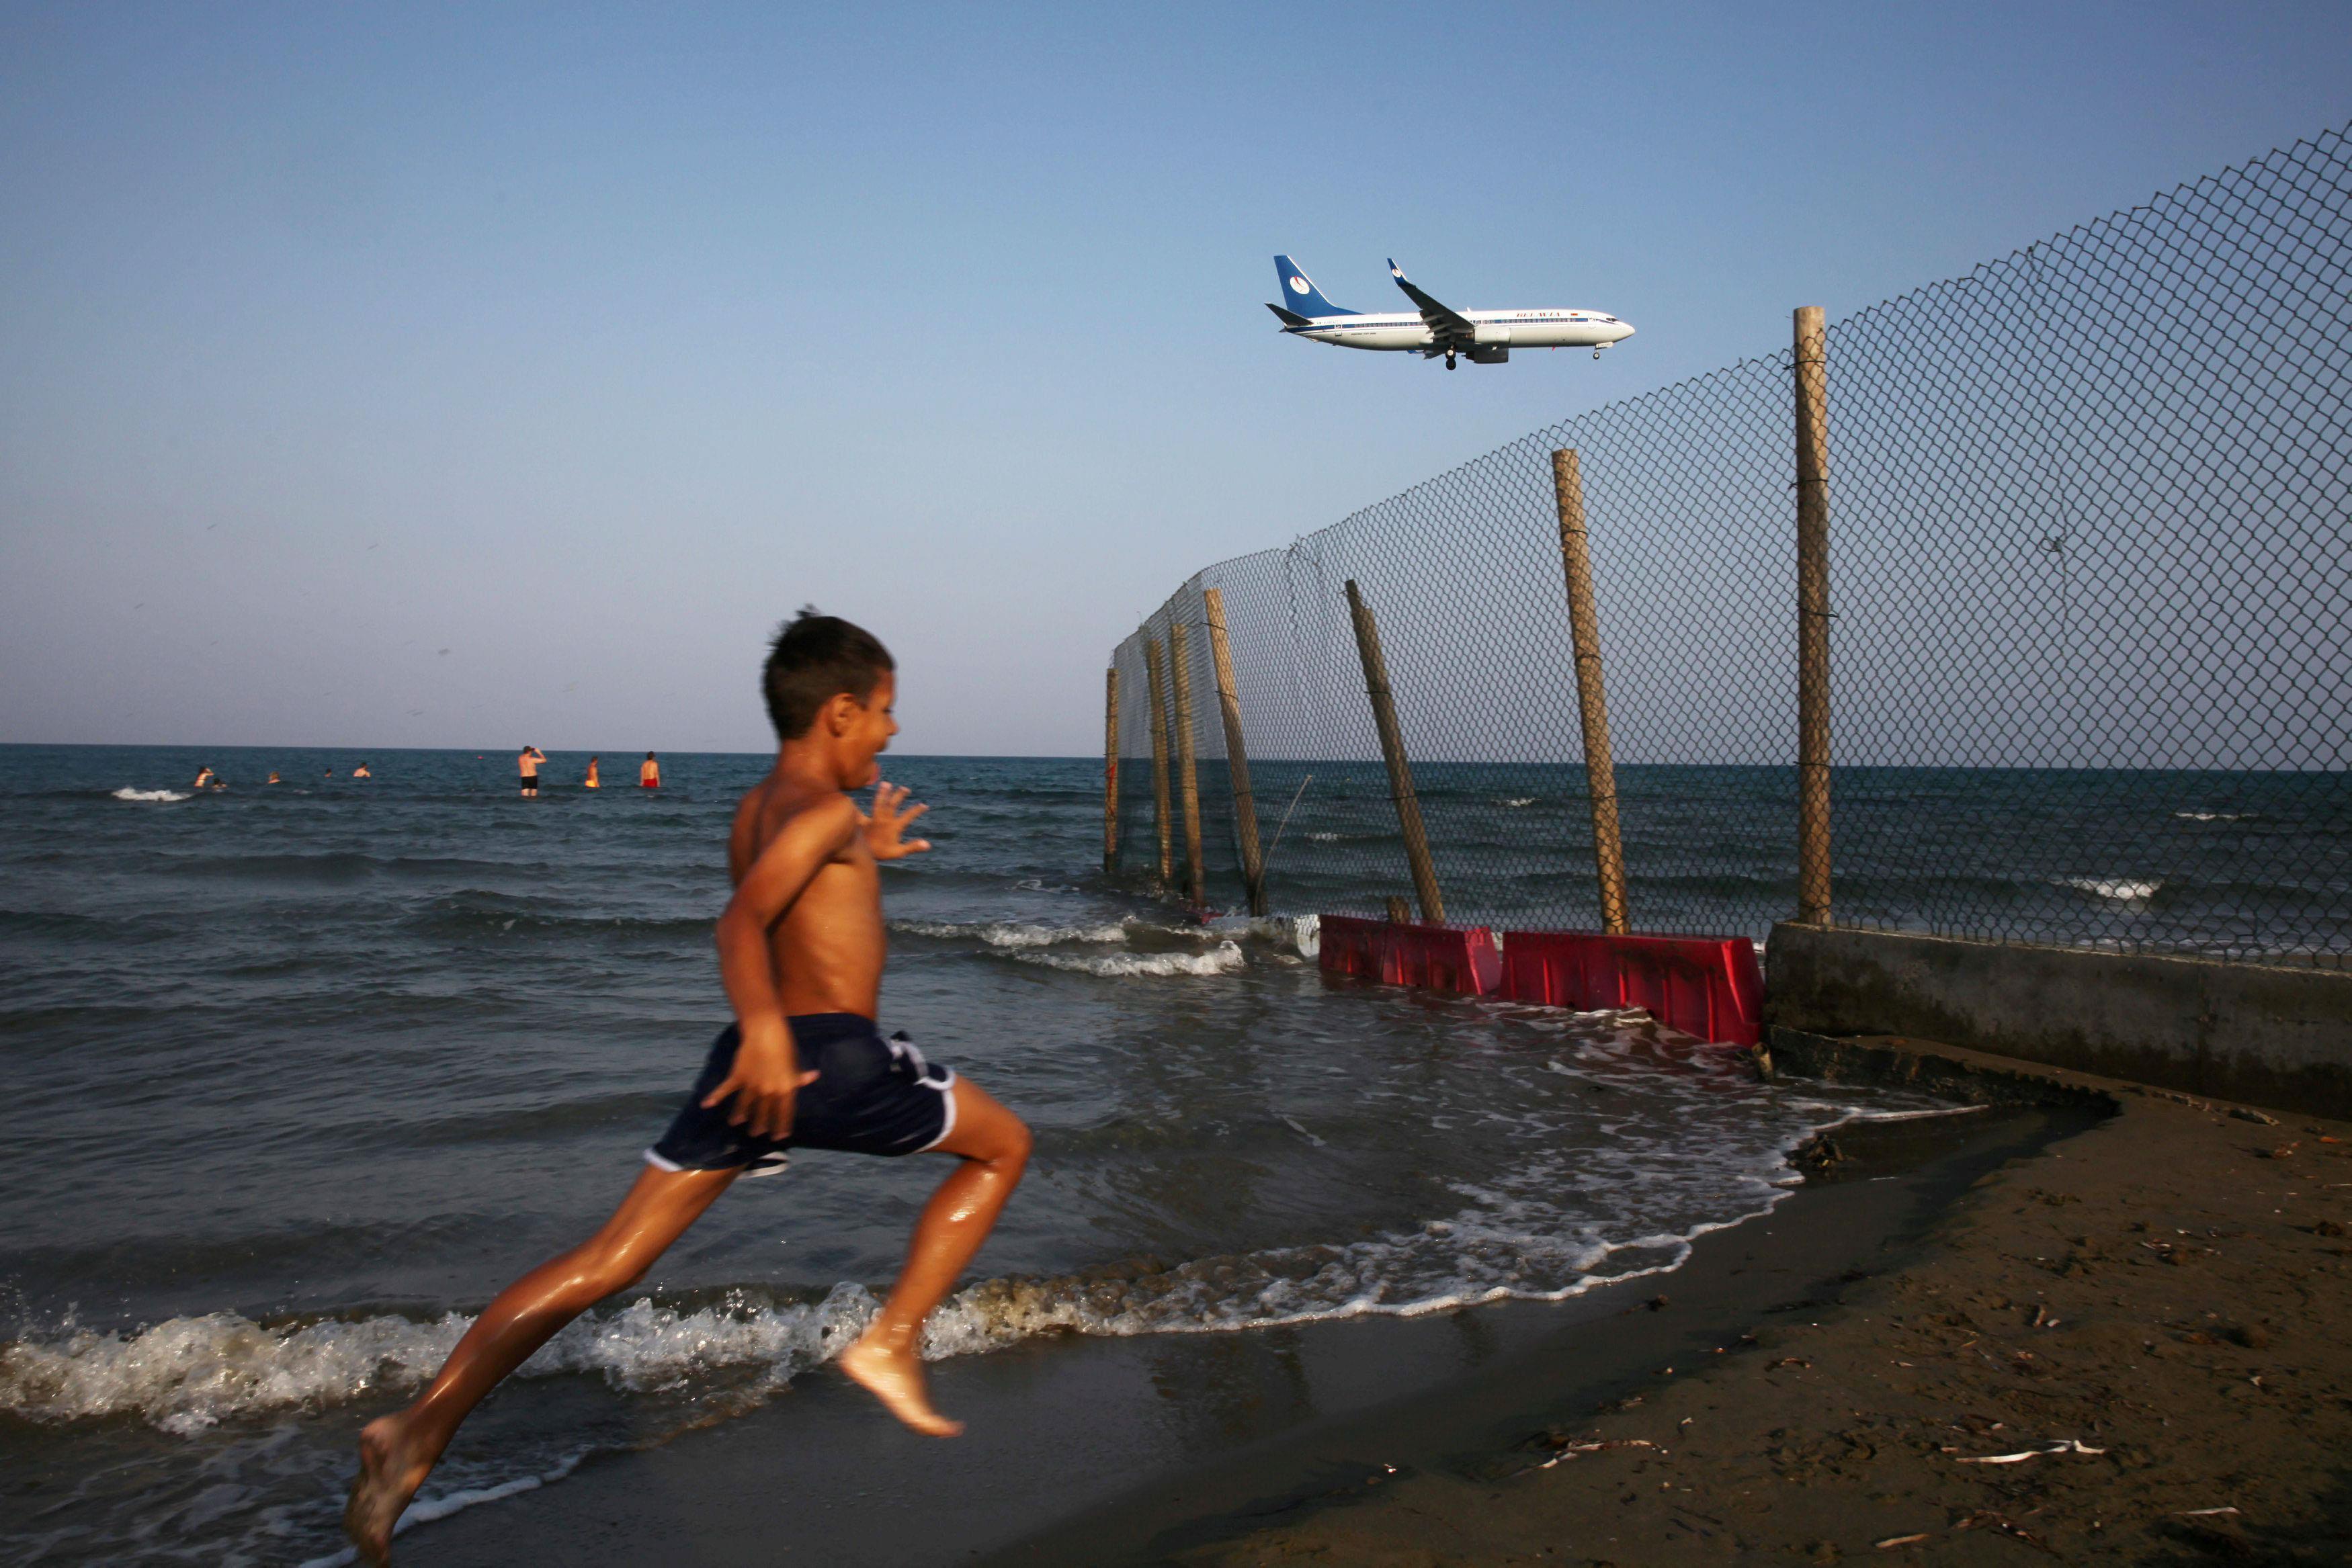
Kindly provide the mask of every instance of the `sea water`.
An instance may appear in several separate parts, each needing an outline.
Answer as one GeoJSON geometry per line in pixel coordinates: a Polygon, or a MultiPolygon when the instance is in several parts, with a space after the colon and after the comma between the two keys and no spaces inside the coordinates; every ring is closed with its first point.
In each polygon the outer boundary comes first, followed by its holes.
{"type": "MultiPolygon", "coordinates": [[[[766,767],[761,757],[665,755],[662,791],[628,787],[630,757],[607,757],[604,790],[579,789],[584,756],[552,755],[538,800],[519,799],[508,753],[377,752],[371,780],[349,779],[355,752],[0,747],[0,1553],[12,1563],[299,1563],[332,1555],[356,1427],[412,1396],[502,1282],[588,1232],[628,1184],[728,1016],[711,954],[731,802],[766,767]],[[189,787],[208,762],[229,787],[189,787]]],[[[1323,982],[1310,919],[1191,918],[1103,881],[1098,762],[885,758],[923,801],[932,852],[884,869],[892,943],[884,1020],[991,1090],[1036,1129],[1035,1162],[970,1281],[933,1322],[927,1353],[950,1359],[1043,1334],[1193,1333],[1574,1293],[1677,1266],[1696,1235],[1767,1211],[1791,1178],[1784,1155],[1814,1127],[1926,1103],[1874,1090],[1760,1085],[1721,1052],[1664,1038],[1647,1022],[1323,982]]],[[[411,1514],[421,1521],[559,1480],[589,1452],[659,1443],[766,1402],[847,1343],[872,1313],[940,1164],[811,1154],[726,1197],[637,1288],[563,1332],[475,1416],[411,1514]]]]}

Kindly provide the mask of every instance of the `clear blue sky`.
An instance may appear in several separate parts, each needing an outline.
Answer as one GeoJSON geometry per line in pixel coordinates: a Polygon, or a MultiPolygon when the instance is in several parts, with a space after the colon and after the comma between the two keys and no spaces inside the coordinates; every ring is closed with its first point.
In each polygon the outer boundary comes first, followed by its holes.
{"type": "Polygon", "coordinates": [[[1560,416],[1780,345],[1796,303],[1843,313],[2352,116],[2352,5],[2137,5],[1035,7],[20,5],[0,11],[0,741],[758,749],[769,743],[754,687],[762,636],[803,601],[867,623],[900,655],[908,751],[1044,753],[1099,748],[1101,668],[1111,644],[1197,566],[1302,533],[1560,416]],[[1601,362],[1570,351],[1463,371],[1281,340],[1265,312],[1275,250],[1292,252],[1342,305],[1391,308],[1384,256],[1456,305],[1590,305],[1641,329],[1601,362]]]}

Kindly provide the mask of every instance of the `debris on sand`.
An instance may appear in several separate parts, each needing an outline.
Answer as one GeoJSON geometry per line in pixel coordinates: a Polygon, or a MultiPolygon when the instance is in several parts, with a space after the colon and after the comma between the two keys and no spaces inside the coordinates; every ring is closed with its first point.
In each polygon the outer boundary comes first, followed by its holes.
{"type": "Polygon", "coordinates": [[[1966,1464],[1984,1464],[2003,1465],[2021,1462],[2048,1455],[2071,1453],[2097,1456],[2106,1453],[2106,1448],[2090,1447],[2074,1438],[2069,1438],[2042,1448],[2023,1450],[2001,1455],[1977,1457],[1959,1457],[1956,1462],[1966,1464]]]}

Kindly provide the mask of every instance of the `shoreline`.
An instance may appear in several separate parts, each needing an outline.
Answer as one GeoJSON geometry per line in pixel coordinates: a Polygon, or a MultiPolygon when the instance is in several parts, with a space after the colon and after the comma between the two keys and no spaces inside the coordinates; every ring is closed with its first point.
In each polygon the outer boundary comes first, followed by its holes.
{"type": "Polygon", "coordinates": [[[1679,1268],[1559,1301],[1499,1301],[1408,1317],[1361,1317],[1235,1333],[1094,1338],[1057,1334],[931,1367],[940,1406],[972,1421],[970,1436],[951,1444],[929,1443],[898,1430],[838,1376],[813,1375],[762,1409],[647,1450],[591,1457],[559,1487],[459,1514],[402,1538],[403,1555],[443,1564],[614,1562],[659,1552],[672,1562],[729,1563],[776,1558],[844,1564],[1154,1561],[1152,1539],[1190,1521],[1246,1507],[1279,1472],[1288,1490],[1315,1493],[1329,1466],[1444,1465],[1456,1450],[1507,1448],[1525,1433],[1496,1412],[1565,1378],[1624,1390],[1659,1365],[1658,1353],[1719,1344],[1744,1315],[1742,1274],[1764,1274],[1792,1301],[1919,1232],[1968,1179],[2082,1120],[2029,1113],[1841,1125],[1839,1137],[1887,1149],[1886,1171],[1858,1159],[1845,1179],[1799,1186],[1765,1215],[1696,1237],[1679,1268]],[[1416,1402],[1455,1413],[1450,1419],[1406,1416],[1418,1443],[1404,1460],[1349,1461],[1347,1439],[1416,1402]]]}
{"type": "Polygon", "coordinates": [[[2105,1101],[2114,1114],[1986,1177],[1941,1216],[1914,1256],[1800,1318],[1759,1316],[1745,1344],[1680,1376],[1653,1375],[1629,1402],[1559,1401],[1553,1422],[1528,1436],[1529,1464],[1508,1475],[1463,1466],[1415,1474],[1290,1517],[1229,1512],[1160,1534],[1126,1560],[1231,1568],[1297,1560],[1383,1565],[1505,1563],[1825,1563],[1858,1557],[1916,1563],[2021,1562],[2026,1553],[2090,1561],[2352,1562],[2352,1124],[2289,1116],[1905,1039],[1832,1040],[1780,1031],[1773,1042],[1783,1065],[1824,1077],[1895,1082],[1995,1103],[2105,1101]]]}

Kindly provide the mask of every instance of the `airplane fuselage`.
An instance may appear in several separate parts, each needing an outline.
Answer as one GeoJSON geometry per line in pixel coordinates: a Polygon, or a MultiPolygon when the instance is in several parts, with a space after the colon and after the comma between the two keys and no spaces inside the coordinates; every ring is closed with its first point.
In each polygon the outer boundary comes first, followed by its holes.
{"type": "Polygon", "coordinates": [[[1286,334],[1352,349],[1420,353],[1424,359],[1443,358],[1449,371],[1464,357],[1476,364],[1505,364],[1514,348],[1590,348],[1597,358],[1605,348],[1633,336],[1635,329],[1606,312],[1571,308],[1474,310],[1455,310],[1412,284],[1391,258],[1390,275],[1417,309],[1410,313],[1354,313],[1328,299],[1288,256],[1276,256],[1276,267],[1286,302],[1268,305],[1286,334]]]}
{"type": "MultiPolygon", "coordinates": [[[[1475,328],[1476,345],[1517,348],[1603,348],[1633,335],[1633,329],[1602,312],[1579,309],[1496,309],[1460,312],[1475,328]]],[[[1373,350],[1427,351],[1437,344],[1436,334],[1419,313],[1375,313],[1322,317],[1282,329],[1288,334],[1338,346],[1373,350]]]]}

